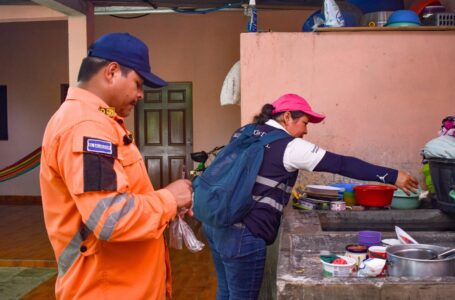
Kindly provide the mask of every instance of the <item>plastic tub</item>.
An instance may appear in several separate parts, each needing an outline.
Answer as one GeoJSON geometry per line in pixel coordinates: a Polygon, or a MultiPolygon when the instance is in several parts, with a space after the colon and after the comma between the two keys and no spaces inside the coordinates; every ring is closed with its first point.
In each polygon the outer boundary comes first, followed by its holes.
{"type": "Polygon", "coordinates": [[[412,193],[408,196],[405,192],[400,189],[399,189],[394,192],[392,202],[390,206],[391,208],[396,209],[415,209],[419,207],[420,205],[420,201],[419,196],[421,192],[420,190],[417,190],[417,193],[412,193]]]}
{"type": "Polygon", "coordinates": [[[416,26],[420,26],[419,24],[408,22],[397,22],[395,23],[390,23],[389,25],[389,23],[384,26],[388,27],[407,27],[416,26]]]}
{"type": "Polygon", "coordinates": [[[436,191],[437,201],[439,208],[443,211],[448,213],[455,214],[455,202],[453,198],[448,194],[455,190],[455,159],[429,158],[428,161],[429,161],[430,171],[433,184],[436,191]]]}
{"type": "Polygon", "coordinates": [[[357,269],[358,267],[361,263],[367,257],[368,247],[363,245],[359,245],[351,244],[352,245],[347,245],[345,249],[346,249],[345,256],[351,257],[352,258],[356,260],[356,265],[357,269]]]}
{"type": "Polygon", "coordinates": [[[379,207],[388,206],[392,203],[393,193],[396,189],[395,187],[387,185],[360,185],[358,186],[354,186],[355,195],[357,203],[364,206],[368,206],[379,207]]]}
{"type": "Polygon", "coordinates": [[[411,10],[397,10],[392,13],[387,22],[387,26],[393,26],[394,23],[414,23],[414,26],[419,26],[421,23],[419,16],[413,11],[411,10]]]}
{"type": "Polygon", "coordinates": [[[356,269],[356,260],[350,257],[344,256],[340,256],[338,257],[342,258],[348,262],[344,265],[328,263],[323,261],[324,260],[320,260],[323,265],[323,275],[326,277],[347,277],[352,276],[356,269]]]}
{"type": "Polygon", "coordinates": [[[359,231],[357,236],[358,244],[364,246],[368,247],[373,246],[377,246],[381,245],[381,236],[382,238],[381,232],[375,231],[363,230],[365,231],[359,231]]]}

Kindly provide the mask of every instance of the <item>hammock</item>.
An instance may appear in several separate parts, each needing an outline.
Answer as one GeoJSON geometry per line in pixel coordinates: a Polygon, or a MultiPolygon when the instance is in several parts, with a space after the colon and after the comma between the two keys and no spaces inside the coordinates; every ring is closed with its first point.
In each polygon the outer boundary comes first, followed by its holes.
{"type": "Polygon", "coordinates": [[[39,166],[40,162],[41,151],[41,147],[39,147],[28,155],[23,158],[12,165],[0,170],[0,182],[6,181],[14,178],[26,173],[39,166]]]}

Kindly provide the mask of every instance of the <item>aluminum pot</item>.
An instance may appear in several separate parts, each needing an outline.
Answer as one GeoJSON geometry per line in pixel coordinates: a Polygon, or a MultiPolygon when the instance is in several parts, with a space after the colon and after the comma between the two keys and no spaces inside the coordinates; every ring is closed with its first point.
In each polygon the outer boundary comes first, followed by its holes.
{"type": "Polygon", "coordinates": [[[433,245],[417,244],[408,244],[406,245],[395,245],[387,247],[387,268],[389,276],[398,277],[404,276],[407,277],[430,277],[455,276],[455,256],[448,257],[444,259],[436,259],[430,260],[431,257],[434,257],[448,248],[433,245]]]}

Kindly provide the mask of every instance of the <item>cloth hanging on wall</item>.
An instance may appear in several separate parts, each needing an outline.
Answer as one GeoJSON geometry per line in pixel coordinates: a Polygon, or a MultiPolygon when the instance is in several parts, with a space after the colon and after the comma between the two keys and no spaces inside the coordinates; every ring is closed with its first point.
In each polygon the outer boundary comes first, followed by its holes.
{"type": "Polygon", "coordinates": [[[231,68],[228,73],[223,83],[222,90],[221,89],[220,99],[221,105],[236,104],[240,104],[241,97],[240,90],[240,61],[237,61],[231,68]]]}

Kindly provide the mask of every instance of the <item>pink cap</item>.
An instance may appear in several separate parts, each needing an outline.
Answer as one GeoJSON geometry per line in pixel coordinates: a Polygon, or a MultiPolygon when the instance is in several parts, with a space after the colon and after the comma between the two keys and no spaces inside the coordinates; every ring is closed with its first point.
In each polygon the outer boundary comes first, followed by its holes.
{"type": "Polygon", "coordinates": [[[310,123],[318,123],[322,121],[325,117],[324,115],[314,112],[311,108],[308,102],[302,97],[298,95],[294,94],[285,94],[277,99],[271,104],[275,107],[271,114],[276,114],[281,112],[292,111],[301,111],[308,115],[310,123]]]}

